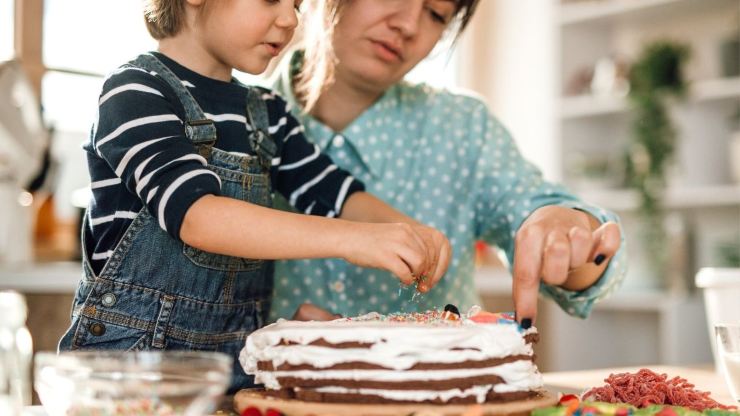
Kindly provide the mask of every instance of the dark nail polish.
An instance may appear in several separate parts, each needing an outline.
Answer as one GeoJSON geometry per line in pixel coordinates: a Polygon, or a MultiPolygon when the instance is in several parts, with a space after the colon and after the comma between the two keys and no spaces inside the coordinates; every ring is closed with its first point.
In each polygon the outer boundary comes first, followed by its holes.
{"type": "Polygon", "coordinates": [[[602,264],[606,258],[606,256],[602,254],[600,254],[596,256],[594,260],[594,263],[598,266],[602,264]]]}
{"type": "Polygon", "coordinates": [[[525,329],[525,330],[530,328],[532,325],[532,320],[529,318],[523,318],[520,324],[521,328],[525,329]]]}
{"type": "Polygon", "coordinates": [[[448,311],[457,315],[460,316],[460,313],[458,309],[455,305],[449,304],[448,304],[444,307],[444,311],[448,311]]]}

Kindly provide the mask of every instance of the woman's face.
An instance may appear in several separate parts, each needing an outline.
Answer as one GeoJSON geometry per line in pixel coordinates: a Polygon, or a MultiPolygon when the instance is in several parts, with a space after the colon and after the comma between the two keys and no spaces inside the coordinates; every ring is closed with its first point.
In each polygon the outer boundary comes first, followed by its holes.
{"type": "Polygon", "coordinates": [[[344,8],[334,33],[333,44],[338,63],[336,74],[338,82],[347,82],[365,89],[383,91],[400,80],[423,59],[430,53],[443,34],[449,23],[455,15],[457,4],[455,0],[349,0],[344,8]]]}

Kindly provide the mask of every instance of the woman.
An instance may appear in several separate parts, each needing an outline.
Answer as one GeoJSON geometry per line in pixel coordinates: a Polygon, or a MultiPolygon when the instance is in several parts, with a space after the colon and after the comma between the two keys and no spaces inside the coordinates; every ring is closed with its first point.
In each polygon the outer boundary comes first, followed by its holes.
{"type": "MultiPolygon", "coordinates": [[[[431,292],[417,297],[401,290],[389,274],[332,260],[277,262],[272,318],[290,316],[303,302],[318,305],[335,313],[353,315],[375,310],[382,312],[422,310],[452,303],[464,310],[479,302],[473,285],[474,243],[479,238],[504,250],[512,266],[514,303],[518,320],[526,327],[535,319],[538,291],[554,299],[568,314],[587,317],[594,301],[613,291],[626,273],[622,235],[615,215],[582,202],[561,187],[545,182],[536,168],[523,159],[507,131],[477,98],[404,82],[403,77],[430,53],[447,31],[463,31],[475,11],[478,0],[310,0],[305,13],[305,52],[296,50],[279,70],[274,86],[291,104],[305,126],[306,136],[344,168],[365,182],[369,190],[405,213],[446,233],[453,247],[453,259],[445,277],[431,292]]],[[[330,317],[328,312],[307,316],[315,318],[330,317]]]]}

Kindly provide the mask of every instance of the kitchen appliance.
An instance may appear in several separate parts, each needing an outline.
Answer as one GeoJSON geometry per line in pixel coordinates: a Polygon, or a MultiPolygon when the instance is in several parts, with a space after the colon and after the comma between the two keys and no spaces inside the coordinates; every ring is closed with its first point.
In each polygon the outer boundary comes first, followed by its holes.
{"type": "Polygon", "coordinates": [[[49,135],[42,120],[39,102],[20,64],[16,61],[0,62],[0,213],[0,263],[19,263],[32,261],[33,225],[32,195],[25,190],[42,168],[44,154],[49,144],[49,135]]]}

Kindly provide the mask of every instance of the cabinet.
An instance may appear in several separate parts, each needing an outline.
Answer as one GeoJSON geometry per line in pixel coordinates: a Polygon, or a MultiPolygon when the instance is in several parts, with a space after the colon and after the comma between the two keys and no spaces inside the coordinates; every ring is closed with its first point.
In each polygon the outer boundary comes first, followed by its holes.
{"type": "MultiPolygon", "coordinates": [[[[740,242],[740,184],[733,177],[733,165],[740,162],[731,158],[731,138],[740,125],[740,74],[723,67],[723,43],[740,38],[740,0],[553,0],[536,3],[525,0],[518,2],[499,2],[481,8],[490,21],[486,28],[476,27],[466,40],[475,44],[485,37],[493,49],[513,48],[517,54],[494,51],[493,80],[488,84],[467,85],[481,92],[510,128],[526,156],[542,167],[548,179],[561,181],[589,201],[618,212],[623,219],[628,240],[630,269],[622,290],[595,307],[592,317],[585,321],[571,319],[550,302],[542,302],[538,323],[542,336],[539,354],[547,362],[546,371],[570,370],[619,365],[682,364],[709,362],[711,357],[701,293],[694,289],[693,278],[699,267],[724,265],[719,245],[740,242]],[[651,254],[641,240],[637,194],[622,187],[620,160],[630,139],[633,116],[626,97],[620,94],[583,92],[572,94],[574,79],[605,58],[628,63],[634,61],[646,43],[656,40],[671,40],[689,45],[692,54],[684,73],[690,84],[686,100],[670,104],[670,113],[678,134],[673,164],[665,192],[672,267],[665,276],[656,276],[649,266],[651,254]],[[516,72],[528,72],[527,79],[543,73],[537,80],[524,83],[516,72]],[[533,134],[532,117],[545,127],[533,134]],[[527,108],[542,109],[534,114],[521,115],[527,108]]],[[[503,296],[504,288],[481,284],[481,294],[487,299],[503,296]]]]}

